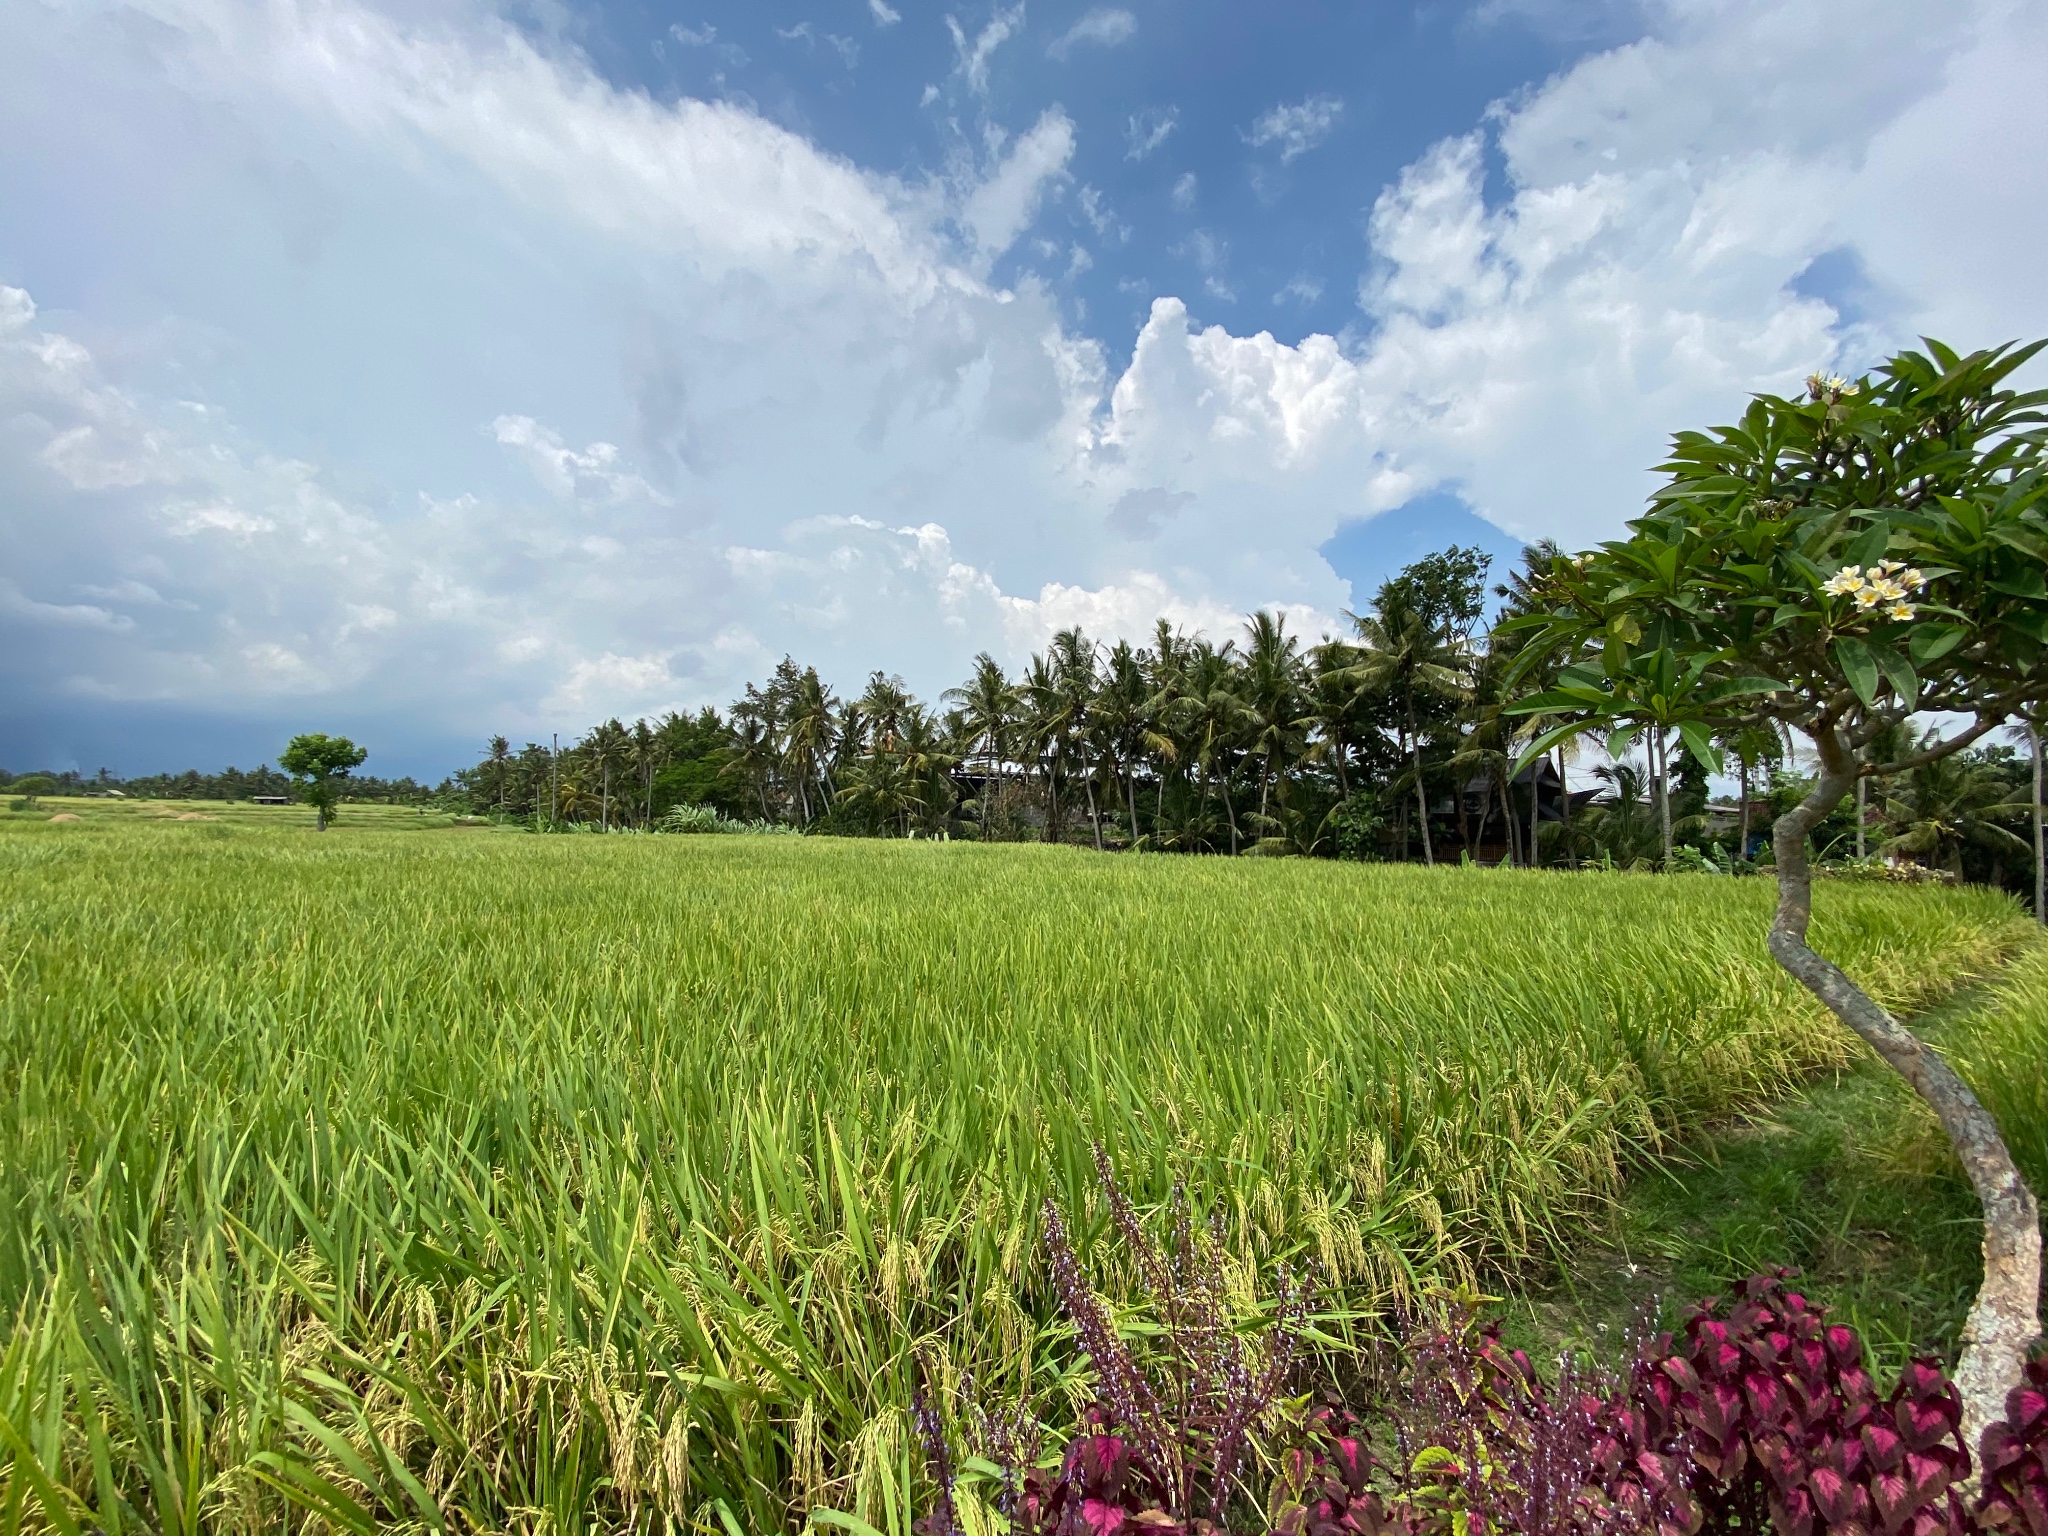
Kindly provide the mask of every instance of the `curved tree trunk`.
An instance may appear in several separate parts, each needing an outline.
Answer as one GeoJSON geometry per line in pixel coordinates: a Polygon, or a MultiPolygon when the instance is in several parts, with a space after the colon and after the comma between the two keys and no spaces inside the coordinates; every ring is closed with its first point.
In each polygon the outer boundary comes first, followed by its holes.
{"type": "Polygon", "coordinates": [[[1846,744],[1834,736],[1820,741],[1821,770],[1812,793],[1773,824],[1780,899],[1768,939],[1773,957],[1903,1077],[1937,1117],[1979,1197],[1984,1219],[1983,1283],[1963,1330],[1964,1349],[1954,1377],[1962,1405],[1964,1443],[1979,1461],[1983,1430],[2003,1418],[2005,1396],[2019,1382],[2030,1346],[2040,1333],[2038,1315],[2042,1243],[2037,1203],[2013,1161],[1993,1118],[1948,1063],[1874,1002],[1842,970],[1810,948],[1806,941],[1811,912],[1811,875],[1806,844],[1813,828],[1851,792],[1858,776],[1846,744]]]}

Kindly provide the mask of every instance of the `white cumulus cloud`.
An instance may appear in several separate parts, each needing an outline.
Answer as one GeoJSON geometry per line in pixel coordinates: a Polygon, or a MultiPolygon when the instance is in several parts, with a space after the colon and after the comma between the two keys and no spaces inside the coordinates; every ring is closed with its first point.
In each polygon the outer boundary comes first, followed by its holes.
{"type": "MultiPolygon", "coordinates": [[[[269,720],[311,698],[440,737],[573,731],[601,715],[727,700],[788,650],[850,684],[878,666],[934,693],[985,647],[1013,660],[1065,623],[1141,638],[1158,616],[1225,636],[1251,607],[1279,606],[1309,635],[1354,598],[1315,552],[1340,524],[1447,485],[1512,534],[1607,537],[1638,507],[1669,431],[1733,418],[1749,390],[1792,387],[1815,366],[1851,370],[1926,330],[1966,347],[2048,332],[2048,297],[2035,276],[2048,220],[2048,135],[2032,83],[2048,75],[2048,15],[1997,1],[1820,0],[1657,10],[1651,36],[1583,60],[1417,155],[1390,186],[1360,189],[1364,233],[1349,267],[1330,252],[1281,293],[1355,292],[1359,322],[1341,337],[1242,335],[1189,313],[1235,290],[1226,225],[1185,232],[1185,292],[1157,292],[1135,337],[1079,334],[1038,278],[988,276],[1063,196],[1102,252],[1123,229],[1100,195],[1070,184],[1079,130],[1053,109],[957,174],[918,184],[859,168],[740,104],[655,99],[606,83],[578,53],[460,8],[407,17],[348,0],[86,0],[16,12],[0,62],[0,180],[24,262],[0,293],[0,693],[10,710],[161,705],[269,720]],[[1852,266],[1883,301],[1853,323],[1807,288],[1816,257],[1852,266]],[[68,284],[66,225],[84,207],[110,264],[91,284],[68,284]]],[[[960,79],[979,96],[1020,6],[955,36],[960,79]]],[[[1263,139],[1283,159],[1331,130],[1309,98],[1263,139]]],[[[1069,231],[1051,243],[1047,279],[1081,264],[1069,231]]]]}
{"type": "Polygon", "coordinates": [[[1130,9],[1099,7],[1086,12],[1048,46],[1048,55],[1064,62],[1078,45],[1087,44],[1105,47],[1115,47],[1132,39],[1138,31],[1137,19],[1130,9]]]}
{"type": "Polygon", "coordinates": [[[971,233],[976,250],[985,262],[1006,251],[1031,224],[1049,187],[1063,176],[1076,148],[1075,130],[1071,119],[1057,109],[1050,109],[1024,134],[1015,139],[987,177],[965,198],[960,220],[971,233]]]}
{"type": "Polygon", "coordinates": [[[1245,137],[1255,147],[1279,144],[1282,163],[1288,162],[1323,143],[1333,131],[1343,112],[1343,100],[1331,95],[1318,93],[1297,103],[1277,105],[1256,120],[1245,137]]]}

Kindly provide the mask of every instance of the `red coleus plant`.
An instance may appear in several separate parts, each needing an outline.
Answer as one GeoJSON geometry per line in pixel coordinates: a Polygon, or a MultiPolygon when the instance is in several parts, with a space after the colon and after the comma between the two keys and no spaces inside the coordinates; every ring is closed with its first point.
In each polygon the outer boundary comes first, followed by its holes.
{"type": "MultiPolygon", "coordinates": [[[[1281,1302],[1261,1341],[1232,1324],[1222,1305],[1221,1244],[1199,1241],[1184,1201],[1176,1197],[1171,1248],[1152,1243],[1102,1161],[1111,1225],[1132,1256],[1162,1327],[1142,1364],[1085,1281],[1058,1212],[1046,1213],[1054,1282],[1102,1388],[1056,1466],[1038,1465],[1037,1418],[1025,1407],[1001,1416],[968,1402],[965,1416],[981,1455],[1002,1477],[995,1510],[1015,1536],[1223,1536],[1224,1523],[1291,1536],[1717,1536],[1773,1530],[1776,1536],[2048,1536],[2048,1356],[2034,1361],[1983,1440],[1984,1487],[1973,1505],[1962,1494],[1972,1463],[1960,1440],[1961,1406],[1954,1386],[1932,1361],[1914,1361],[1888,1395],[1878,1394],[1856,1334],[1787,1286],[1789,1270],[1744,1281],[1730,1307],[1707,1301],[1678,1330],[1645,1342],[1624,1381],[1564,1362],[1551,1386],[1464,1303],[1406,1344],[1391,1393],[1370,1408],[1386,1454],[1377,1457],[1360,1416],[1334,1399],[1310,1410],[1280,1393],[1306,1320],[1304,1291],[1283,1276],[1281,1302]],[[1272,1469],[1263,1510],[1248,1497],[1255,1463],[1272,1469]]],[[[954,1468],[938,1416],[920,1401],[919,1417],[939,1494],[922,1536],[958,1536],[954,1468]]]]}
{"type": "Polygon", "coordinates": [[[1691,1482],[1712,1529],[1758,1529],[1766,1517],[1781,1536],[1919,1536],[1964,1532],[1971,1524],[1958,1488],[1971,1464],[1958,1436],[1962,1408],[1953,1387],[1933,1362],[1914,1361],[1888,1398],[1880,1398],[1865,1367],[1855,1330],[1826,1322],[1824,1311],[1784,1285],[1789,1271],[1745,1281],[1734,1306],[1720,1316],[1711,1301],[1694,1313],[1677,1339],[1665,1335],[1638,1367],[1635,1395],[1650,1439],[1675,1445],[1682,1440],[1694,1470],[1691,1482]]]}
{"type": "Polygon", "coordinates": [[[2021,1384],[2008,1394],[2006,1420],[1987,1429],[1983,1444],[1983,1492],[1978,1514],[1979,1523],[1990,1530],[2015,1536],[2048,1536],[2048,1355],[2031,1360],[2021,1384]]]}

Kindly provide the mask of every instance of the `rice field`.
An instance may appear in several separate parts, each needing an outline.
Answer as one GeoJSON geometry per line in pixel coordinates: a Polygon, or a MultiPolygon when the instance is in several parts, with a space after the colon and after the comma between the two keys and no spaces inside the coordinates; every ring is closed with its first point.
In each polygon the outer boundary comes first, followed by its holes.
{"type": "MultiPolygon", "coordinates": [[[[1028,1379],[1055,1404],[1085,1390],[1038,1273],[1034,1213],[1049,1193],[1097,1231],[1090,1145],[1101,1141],[1141,1200],[1160,1201],[1177,1181],[1226,1222],[1244,1304],[1275,1261],[1312,1264],[1322,1279],[1330,1347],[1421,1286],[1524,1272],[1582,1238],[1627,1169],[1695,1126],[1847,1057],[1851,1042],[1771,967],[1761,941],[1771,892],[1759,881],[1132,857],[1033,847],[739,838],[545,838],[453,830],[420,836],[120,815],[61,825],[0,819],[0,1385],[0,1529],[762,1532],[801,1529],[817,1510],[847,1529],[907,1530],[922,1479],[909,1405],[920,1368],[1000,1397],[1028,1379]]],[[[1984,892],[1829,885],[1818,894],[1817,940],[1895,1006],[1912,1007],[2015,950],[2030,928],[2007,900],[1984,892]]]]}

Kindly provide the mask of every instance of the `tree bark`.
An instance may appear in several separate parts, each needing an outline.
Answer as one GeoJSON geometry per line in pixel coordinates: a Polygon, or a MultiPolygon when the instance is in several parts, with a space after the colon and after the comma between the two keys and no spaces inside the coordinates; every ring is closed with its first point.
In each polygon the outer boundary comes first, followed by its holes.
{"type": "Polygon", "coordinates": [[[1861,862],[1866,856],[1867,779],[1859,776],[1856,783],[1856,803],[1855,856],[1861,862]]]}
{"type": "Polygon", "coordinates": [[[2020,1380],[2030,1346],[2040,1333],[2038,1314],[2042,1244],[2037,1203],[2013,1161],[1994,1120],[1948,1063],[1874,1002],[1842,970],[1807,946],[1812,896],[1807,843],[1813,828],[1849,793],[1860,774],[1845,740],[1831,731],[1819,738],[1820,772],[1811,794],[1773,824],[1780,899],[1768,939],[1773,958],[1901,1075],[1935,1114],[1972,1182],[1984,1214],[1983,1283],[1963,1329],[1964,1349],[1954,1377],[1961,1403],[1964,1444],[1980,1462],[1983,1430],[2003,1418],[2005,1396],[2020,1380]]]}
{"type": "Polygon", "coordinates": [[[1094,851],[1103,851],[1100,815],[1093,787],[1093,777],[1092,773],[1084,779],[1088,808],[1092,826],[1094,851]]]}
{"type": "Polygon", "coordinates": [[[1528,831],[1528,866],[1532,869],[1540,868],[1539,825],[1540,801],[1540,767],[1544,759],[1539,757],[1530,764],[1531,782],[1530,790],[1531,801],[1528,831]]]}
{"type": "Polygon", "coordinates": [[[2048,864],[2044,864],[2043,757],[2043,744],[2037,723],[2029,722],[2028,730],[2032,759],[2032,817],[2034,848],[2034,904],[2038,923],[2048,924],[2048,902],[2044,902],[2044,885],[2048,885],[2048,864]]]}
{"type": "Polygon", "coordinates": [[[1665,730],[1660,726],[1652,732],[1652,746],[1654,757],[1655,789],[1664,867],[1668,870],[1674,853],[1670,799],[1668,763],[1668,749],[1665,730]]]}
{"type": "Polygon", "coordinates": [[[1560,816],[1561,832],[1568,867],[1577,869],[1577,855],[1571,839],[1571,798],[1566,771],[1565,746],[1561,744],[1555,749],[1560,788],[1560,816]]]}
{"type": "Polygon", "coordinates": [[[1739,841],[1737,855],[1738,859],[1747,860],[1749,856],[1750,822],[1751,818],[1749,765],[1746,758],[1738,754],[1739,789],[1741,801],[1739,809],[1739,841]]]}
{"type": "Polygon", "coordinates": [[[1430,835],[1428,807],[1424,785],[1420,752],[1419,733],[1414,726],[1412,699],[1409,710],[1409,738],[1416,781],[1416,796],[1421,839],[1426,867],[1433,867],[1433,852],[1430,835]]]}
{"type": "Polygon", "coordinates": [[[1506,860],[1510,868],[1522,866],[1523,861],[1521,843],[1520,822],[1512,802],[1512,782],[1503,768],[1499,788],[1502,804],[1502,811],[1506,848],[1506,860]]]}
{"type": "Polygon", "coordinates": [[[1480,845],[1483,849],[1485,834],[1490,820],[1494,781],[1494,774],[1490,770],[1482,774],[1482,800],[1477,819],[1477,836],[1480,845]]]}

